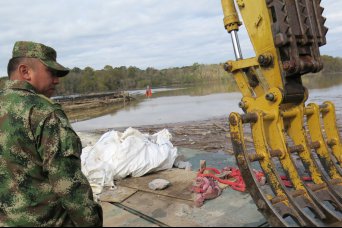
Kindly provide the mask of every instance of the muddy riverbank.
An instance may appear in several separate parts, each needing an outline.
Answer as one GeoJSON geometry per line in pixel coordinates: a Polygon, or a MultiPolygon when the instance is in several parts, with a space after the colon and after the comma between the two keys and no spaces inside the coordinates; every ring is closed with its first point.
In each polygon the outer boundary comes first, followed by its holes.
{"type": "MultiPolygon", "coordinates": [[[[167,128],[172,135],[171,143],[175,146],[193,149],[196,149],[208,152],[223,152],[229,154],[233,154],[232,146],[229,131],[228,115],[223,117],[213,118],[206,120],[164,124],[152,125],[148,125],[133,127],[143,133],[152,134],[167,128]]],[[[111,130],[123,132],[128,128],[126,127],[121,127],[119,128],[112,128],[96,130],[85,132],[77,132],[81,139],[83,146],[90,145],[94,145],[100,137],[103,134],[111,130]]],[[[247,146],[253,146],[253,140],[251,135],[249,126],[245,125],[245,142],[247,146]]],[[[340,134],[342,134],[342,119],[337,116],[337,123],[340,134]]]]}
{"type": "Polygon", "coordinates": [[[135,100],[129,93],[122,91],[124,92],[114,92],[83,95],[74,96],[58,97],[52,98],[55,102],[60,104],[67,115],[71,123],[81,121],[97,117],[108,113],[112,113],[128,105],[135,100]]]}
{"type": "MultiPolygon", "coordinates": [[[[131,102],[123,107],[122,101],[118,105],[108,106],[99,111],[105,112],[98,117],[84,121],[77,121],[72,124],[74,129],[86,138],[98,139],[104,133],[110,130],[117,130],[121,132],[125,131],[129,126],[137,129],[144,133],[153,134],[165,128],[169,130],[173,137],[171,141],[175,146],[183,147],[211,152],[223,151],[231,154],[231,143],[229,134],[228,119],[229,113],[234,112],[242,112],[238,106],[241,96],[239,93],[216,93],[207,95],[205,94],[191,94],[189,89],[175,90],[164,93],[149,99],[142,99],[136,102],[131,102]],[[86,137],[88,135],[93,137],[86,137]]],[[[338,85],[327,89],[317,89],[311,90],[311,94],[309,99],[306,104],[313,103],[321,104],[328,99],[336,105],[336,115],[341,132],[342,121],[341,120],[342,112],[341,97],[342,85],[338,85]]],[[[246,136],[248,143],[252,142],[249,126],[246,126],[246,136]]],[[[83,111],[78,114],[87,116],[89,114],[83,111]]],[[[87,109],[93,112],[97,111],[97,109],[87,109]]]]}
{"type": "MultiPolygon", "coordinates": [[[[228,119],[228,115],[227,117],[211,118],[213,119],[198,121],[193,121],[178,123],[163,124],[155,125],[149,125],[134,127],[143,133],[153,134],[161,130],[166,129],[173,135],[171,141],[174,146],[200,150],[210,152],[224,152],[229,154],[233,154],[229,132],[228,119]]],[[[94,145],[101,135],[111,130],[115,130],[123,132],[128,128],[125,127],[119,127],[121,128],[109,129],[104,129],[85,132],[77,132],[81,139],[83,146],[94,145]]],[[[247,141],[251,141],[250,137],[247,133],[246,137],[247,141]]]]}

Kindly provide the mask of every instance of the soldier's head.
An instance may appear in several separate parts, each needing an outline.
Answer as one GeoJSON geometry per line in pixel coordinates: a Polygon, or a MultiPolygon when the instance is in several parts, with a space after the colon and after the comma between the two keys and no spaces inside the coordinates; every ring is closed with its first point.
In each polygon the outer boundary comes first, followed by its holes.
{"type": "Polygon", "coordinates": [[[59,78],[65,76],[69,73],[69,69],[66,68],[60,64],[56,61],[56,51],[52,48],[39,43],[32,42],[28,41],[19,41],[15,43],[13,49],[13,53],[12,57],[9,61],[7,69],[10,80],[24,80],[28,82],[35,87],[38,93],[40,93],[48,97],[51,97],[55,91],[55,87],[59,82],[59,78]]]}

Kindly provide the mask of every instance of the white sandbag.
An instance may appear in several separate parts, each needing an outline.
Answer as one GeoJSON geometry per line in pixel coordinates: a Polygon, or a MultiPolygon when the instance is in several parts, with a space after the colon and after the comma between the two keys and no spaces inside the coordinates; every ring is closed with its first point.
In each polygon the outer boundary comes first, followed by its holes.
{"type": "Polygon", "coordinates": [[[174,162],[177,156],[177,148],[172,146],[171,139],[171,135],[167,129],[160,131],[153,135],[144,134],[133,128],[129,128],[123,133],[116,131],[111,131],[104,134],[93,147],[87,147],[83,149],[81,158],[82,164],[82,171],[87,177],[94,190],[100,193],[103,186],[114,186],[113,180],[116,180],[124,178],[128,176],[138,177],[156,171],[172,168],[174,162]]]}

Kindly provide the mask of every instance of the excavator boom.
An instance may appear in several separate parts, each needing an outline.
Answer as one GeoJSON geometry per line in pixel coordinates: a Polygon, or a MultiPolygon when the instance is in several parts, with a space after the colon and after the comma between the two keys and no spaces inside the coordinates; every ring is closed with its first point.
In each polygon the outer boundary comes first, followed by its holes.
{"type": "Polygon", "coordinates": [[[221,0],[224,16],[224,24],[225,28],[231,36],[236,59],[225,63],[225,70],[232,74],[243,96],[239,105],[245,114],[231,113],[229,120],[230,129],[236,160],[247,186],[248,190],[257,206],[272,226],[342,226],[342,180],[341,176],[342,148],[340,137],[336,124],[335,108],[333,102],[325,102],[319,105],[313,103],[306,104],[309,94],[307,89],[303,86],[301,77],[305,74],[318,72],[323,69],[319,48],[326,44],[326,36],[328,29],[324,26],[325,20],[320,0],[221,0]],[[238,32],[242,23],[238,16],[241,15],[256,55],[252,58],[244,59],[238,37],[238,32]],[[254,143],[254,150],[248,150],[244,142],[244,124],[250,125],[254,143]],[[265,187],[259,184],[253,171],[256,167],[263,170],[267,181],[265,187]],[[289,185],[284,184],[284,179],[288,180],[289,185]]]}

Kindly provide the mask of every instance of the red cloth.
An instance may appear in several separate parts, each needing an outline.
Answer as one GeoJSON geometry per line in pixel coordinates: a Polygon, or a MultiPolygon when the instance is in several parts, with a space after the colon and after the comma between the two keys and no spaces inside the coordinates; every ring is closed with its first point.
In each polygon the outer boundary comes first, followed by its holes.
{"type": "Polygon", "coordinates": [[[193,186],[191,190],[195,193],[194,202],[196,207],[201,207],[204,203],[205,200],[213,199],[219,196],[222,192],[217,183],[212,178],[202,177],[197,177],[193,186]]]}
{"type": "MultiPolygon", "coordinates": [[[[246,187],[240,171],[238,168],[230,167],[226,167],[221,172],[215,168],[207,168],[200,170],[197,176],[204,177],[210,177],[216,180],[221,183],[228,185],[233,189],[239,191],[244,192],[246,189],[246,187]],[[227,173],[227,177],[223,179],[223,178],[216,177],[218,176],[216,175],[220,175],[224,172],[227,173]],[[216,174],[205,174],[204,172],[205,170],[209,170],[215,173],[216,174]],[[233,179],[234,180],[229,180],[229,179],[233,179]]],[[[255,170],[253,170],[256,177],[259,183],[264,184],[265,182],[265,178],[263,172],[255,170]]]]}

